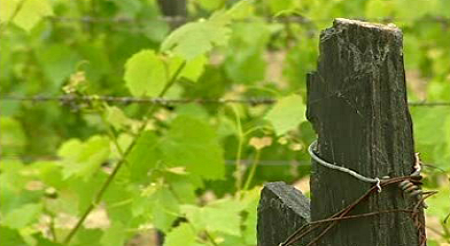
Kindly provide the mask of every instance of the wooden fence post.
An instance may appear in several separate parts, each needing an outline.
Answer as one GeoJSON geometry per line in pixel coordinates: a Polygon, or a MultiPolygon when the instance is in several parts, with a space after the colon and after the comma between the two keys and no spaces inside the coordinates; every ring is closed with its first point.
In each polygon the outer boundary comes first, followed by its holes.
{"type": "MultiPolygon", "coordinates": [[[[308,75],[308,106],[307,115],[318,135],[317,154],[324,160],[353,170],[367,177],[397,177],[410,175],[413,171],[415,160],[412,124],[407,102],[402,46],[402,32],[394,26],[373,24],[343,19],[335,19],[333,27],[322,31],[320,39],[320,55],[317,71],[308,75]]],[[[345,221],[332,229],[319,245],[347,246],[351,245],[410,246],[419,246],[419,234],[424,235],[424,226],[420,229],[416,228],[410,214],[404,213],[390,213],[371,217],[345,221]]],[[[371,185],[342,172],[324,167],[313,161],[311,180],[311,217],[313,221],[326,218],[347,206],[367,191],[371,185]]],[[[374,195],[355,209],[354,214],[393,209],[410,208],[416,201],[403,195],[398,186],[386,187],[380,194],[374,195]]],[[[422,210],[418,220],[424,223],[422,210]]]]}
{"type": "MultiPolygon", "coordinates": [[[[415,160],[412,124],[407,102],[402,46],[402,32],[394,26],[374,24],[344,19],[336,19],[332,27],[323,31],[320,38],[320,54],[317,71],[309,74],[307,78],[307,117],[312,124],[318,136],[317,144],[313,151],[319,158],[331,164],[331,168],[314,160],[312,162],[311,187],[311,222],[326,219],[350,205],[374,187],[376,178],[410,176],[415,169],[415,160]],[[368,182],[349,174],[351,170],[373,181],[368,182]],[[341,166],[340,170],[336,170],[336,166],[341,166]]],[[[387,213],[378,213],[372,216],[339,221],[315,243],[311,242],[323,233],[326,226],[316,227],[310,238],[303,238],[303,245],[336,246],[424,246],[426,237],[423,211],[420,206],[413,219],[410,213],[403,212],[387,213]]],[[[306,218],[299,223],[294,223],[302,213],[285,213],[286,207],[295,206],[296,201],[281,198],[299,195],[290,189],[273,189],[273,184],[269,184],[263,189],[258,210],[258,246],[276,246],[285,241],[287,235],[305,224],[306,218]]],[[[380,193],[374,192],[351,211],[349,215],[401,209],[410,209],[418,202],[417,197],[408,197],[396,184],[383,187],[380,193]]]]}
{"type": "Polygon", "coordinates": [[[282,242],[298,228],[310,222],[310,212],[309,199],[304,196],[301,192],[293,187],[282,182],[273,182],[265,185],[261,193],[261,199],[258,207],[257,236],[258,246],[277,246],[282,242]]]}

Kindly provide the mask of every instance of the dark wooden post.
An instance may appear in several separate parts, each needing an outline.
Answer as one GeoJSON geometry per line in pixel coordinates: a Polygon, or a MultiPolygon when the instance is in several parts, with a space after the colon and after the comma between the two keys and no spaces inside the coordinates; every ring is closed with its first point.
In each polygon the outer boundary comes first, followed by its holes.
{"type": "Polygon", "coordinates": [[[185,0],[158,0],[158,3],[161,11],[164,16],[171,18],[169,22],[171,27],[175,28],[183,24],[187,21],[187,1],[185,0]]]}
{"type": "MultiPolygon", "coordinates": [[[[402,32],[394,26],[388,26],[336,18],[332,27],[323,31],[320,38],[320,55],[317,71],[308,75],[308,106],[307,115],[318,135],[318,143],[317,154],[326,161],[351,169],[367,177],[382,177],[387,175],[391,177],[407,176],[412,173],[415,160],[411,118],[408,109],[406,93],[402,46],[402,32]]],[[[389,213],[371,217],[342,221],[323,238],[318,245],[347,246],[419,246],[418,231],[409,213],[389,213]]],[[[345,173],[327,168],[313,161],[311,180],[311,217],[313,221],[326,218],[344,208],[366,192],[372,186],[345,173]]],[[[409,208],[415,201],[404,196],[396,185],[385,188],[379,195],[373,195],[366,201],[358,206],[353,214],[392,209],[409,208]]],[[[423,214],[419,217],[424,224],[423,214]]]]}
{"type": "MultiPolygon", "coordinates": [[[[258,207],[257,238],[258,246],[277,246],[282,242],[297,229],[310,222],[310,214],[309,199],[304,196],[300,191],[291,186],[287,185],[283,182],[273,182],[265,185],[261,193],[261,199],[258,207]]],[[[303,241],[298,242],[302,243],[303,241]]]]}

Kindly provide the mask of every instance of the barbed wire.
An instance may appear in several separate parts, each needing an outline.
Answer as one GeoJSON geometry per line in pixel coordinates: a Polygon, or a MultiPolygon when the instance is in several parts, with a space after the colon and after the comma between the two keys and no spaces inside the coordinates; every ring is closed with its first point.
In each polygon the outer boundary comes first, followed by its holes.
{"type": "MultiPolygon", "coordinates": [[[[204,104],[246,104],[251,106],[264,105],[271,105],[276,103],[278,99],[272,98],[218,98],[214,99],[210,98],[183,98],[177,99],[149,97],[129,97],[107,96],[94,95],[90,96],[66,95],[53,96],[43,95],[30,96],[8,95],[0,95],[0,101],[33,102],[33,103],[48,102],[59,102],[63,104],[71,105],[74,103],[103,102],[125,104],[147,104],[168,105],[187,104],[191,103],[204,104]]],[[[450,106],[450,101],[415,101],[413,102],[408,102],[409,106],[417,107],[420,106],[429,107],[446,106],[450,106]]]]}
{"type": "Polygon", "coordinates": [[[64,104],[67,104],[81,102],[105,102],[127,104],[153,104],[164,105],[187,104],[191,103],[206,104],[226,104],[233,103],[255,105],[253,106],[264,104],[274,104],[277,99],[267,98],[256,98],[234,99],[221,98],[217,99],[199,98],[188,98],[178,99],[162,98],[140,97],[126,97],[104,96],[79,96],[73,95],[51,96],[40,95],[30,96],[2,95],[4,96],[0,96],[0,101],[16,101],[23,102],[27,101],[34,102],[52,102],[58,101],[64,104]]]}
{"type": "MultiPolygon", "coordinates": [[[[26,162],[51,161],[61,161],[64,159],[57,156],[46,156],[24,155],[6,155],[4,156],[0,156],[0,160],[20,160],[26,162]]],[[[311,162],[308,160],[259,160],[257,165],[264,166],[309,166],[311,162]]],[[[247,166],[251,166],[254,160],[245,159],[241,159],[239,162],[243,165],[247,166]]],[[[237,160],[230,159],[225,160],[225,165],[235,165],[237,160]]],[[[108,162],[112,162],[117,161],[116,159],[109,159],[108,162]]]]}
{"type": "MultiPolygon", "coordinates": [[[[195,21],[201,19],[202,17],[197,18],[182,16],[159,16],[148,19],[140,19],[122,16],[113,17],[109,18],[89,16],[72,17],[62,16],[50,16],[49,19],[55,22],[69,23],[76,22],[90,24],[134,24],[138,23],[145,24],[155,24],[147,21],[163,21],[169,23],[181,23],[191,21],[195,21]]],[[[345,18],[365,21],[378,22],[403,22],[420,21],[433,22],[445,24],[450,24],[450,17],[440,16],[424,16],[407,18],[401,17],[389,16],[374,18],[369,18],[361,16],[345,17],[345,18]]],[[[334,17],[315,19],[299,15],[296,16],[262,17],[269,22],[291,22],[301,24],[309,24],[333,21],[334,17]]],[[[253,21],[256,19],[247,18],[242,21],[253,21]]]]}

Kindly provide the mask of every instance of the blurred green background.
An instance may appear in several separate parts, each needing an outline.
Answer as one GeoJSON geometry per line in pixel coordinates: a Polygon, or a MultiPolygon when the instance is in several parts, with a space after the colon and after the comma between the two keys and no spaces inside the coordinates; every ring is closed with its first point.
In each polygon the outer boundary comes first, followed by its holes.
{"type": "Polygon", "coordinates": [[[304,117],[291,117],[305,111],[306,73],[315,69],[320,31],[331,26],[334,18],[340,17],[395,24],[404,32],[404,51],[409,101],[417,103],[410,108],[413,117],[416,149],[425,165],[425,188],[441,191],[428,201],[430,207],[427,211],[430,245],[450,245],[450,230],[443,220],[450,211],[450,190],[448,176],[450,169],[450,1],[444,0],[286,0],[280,1],[170,0],[2,0],[0,8],[0,65],[1,217],[1,245],[154,245],[162,242],[153,232],[157,229],[167,235],[165,245],[255,245],[256,206],[260,187],[264,182],[281,180],[296,185],[308,194],[309,159],[306,148],[315,138],[315,133],[304,117]],[[24,100],[28,97],[86,96],[155,97],[172,77],[176,82],[163,97],[169,99],[240,99],[243,103],[200,103],[160,104],[148,115],[149,104],[95,101],[24,100]],[[123,151],[137,137],[137,142],[121,171],[71,242],[64,242],[75,223],[94,200],[95,195],[123,155],[123,151]],[[249,100],[255,98],[278,99],[276,104],[254,104],[249,100]],[[138,135],[143,122],[147,123],[144,134],[138,135]],[[229,219],[221,217],[223,213],[231,214],[229,219]]]}

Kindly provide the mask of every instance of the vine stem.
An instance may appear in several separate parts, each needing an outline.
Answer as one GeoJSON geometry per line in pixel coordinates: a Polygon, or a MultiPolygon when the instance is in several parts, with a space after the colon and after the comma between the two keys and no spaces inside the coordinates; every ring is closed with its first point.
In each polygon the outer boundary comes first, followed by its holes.
{"type": "MultiPolygon", "coordinates": [[[[69,244],[72,239],[84,222],[88,216],[92,211],[98,204],[102,199],[104,194],[116,176],[118,172],[126,161],[127,157],[135,145],[140,136],[145,129],[148,122],[148,118],[139,128],[136,136],[131,143],[127,148],[123,154],[122,158],[118,162],[112,172],[104,183],[95,197],[94,200],[85,211],[72,229],[64,240],[64,244],[69,244]]],[[[160,93],[157,97],[162,97],[171,87],[176,81],[179,75],[186,65],[186,62],[183,62],[179,67],[160,93]]],[[[154,103],[147,112],[148,115],[153,114],[156,109],[156,105],[154,103]]]]}
{"type": "Polygon", "coordinates": [[[251,168],[245,183],[243,190],[248,190],[249,187],[251,182],[252,181],[255,174],[256,168],[259,162],[261,154],[261,150],[259,148],[256,152],[255,156],[252,163],[251,168]]]}
{"type": "Polygon", "coordinates": [[[236,173],[235,171],[236,179],[236,190],[237,190],[236,194],[240,193],[242,187],[242,183],[243,173],[241,160],[243,144],[245,138],[245,134],[243,132],[240,116],[238,110],[233,106],[231,106],[236,118],[236,123],[239,136],[238,137],[238,145],[235,164],[236,166],[236,173]]]}

